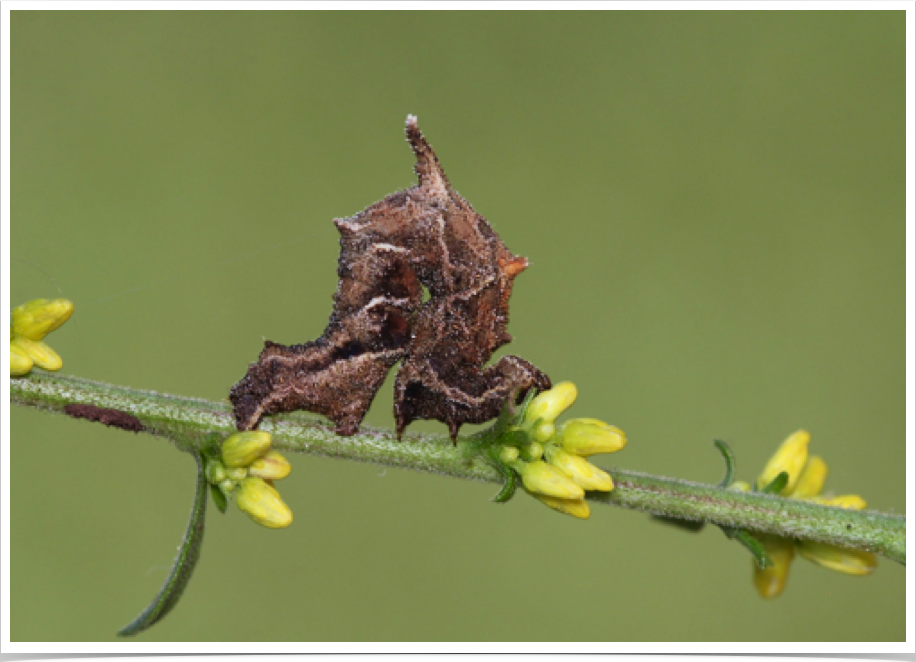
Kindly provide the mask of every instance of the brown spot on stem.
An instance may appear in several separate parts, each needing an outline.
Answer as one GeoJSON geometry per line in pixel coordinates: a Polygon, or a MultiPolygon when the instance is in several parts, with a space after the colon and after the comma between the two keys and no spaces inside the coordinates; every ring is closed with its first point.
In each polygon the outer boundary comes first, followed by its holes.
{"type": "Polygon", "coordinates": [[[127,431],[138,432],[143,429],[141,422],[137,417],[122,411],[83,404],[70,404],[63,409],[66,414],[74,418],[81,418],[95,422],[99,422],[107,426],[120,428],[127,431]]]}

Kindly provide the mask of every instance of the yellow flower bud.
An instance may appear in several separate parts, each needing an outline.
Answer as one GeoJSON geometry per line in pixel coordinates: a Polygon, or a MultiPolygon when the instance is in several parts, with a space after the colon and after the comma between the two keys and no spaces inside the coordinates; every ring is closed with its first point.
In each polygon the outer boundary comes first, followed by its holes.
{"type": "Polygon", "coordinates": [[[271,480],[279,480],[288,476],[291,471],[291,464],[277,451],[271,449],[265,456],[254,461],[248,468],[248,475],[271,480]]]}
{"type": "Polygon", "coordinates": [[[240,482],[248,476],[248,469],[245,467],[233,467],[225,470],[225,474],[226,478],[232,481],[236,482],[240,482]]]}
{"type": "Polygon", "coordinates": [[[581,456],[588,456],[601,453],[612,453],[621,450],[627,443],[624,433],[619,429],[604,422],[594,419],[581,418],[571,420],[562,425],[560,430],[562,447],[568,452],[581,456]]]}
{"type": "Polygon", "coordinates": [[[744,481],[737,481],[729,485],[727,489],[742,492],[751,492],[751,485],[744,481]]]}
{"type": "Polygon", "coordinates": [[[867,508],[867,503],[860,495],[842,495],[831,497],[813,497],[806,500],[811,501],[825,505],[856,510],[863,510],[867,508]]]}
{"type": "Polygon", "coordinates": [[[288,506],[284,503],[276,489],[260,478],[249,477],[245,479],[241,484],[236,500],[237,506],[257,523],[269,528],[284,528],[290,525],[292,521],[292,513],[288,506]]]}
{"type": "Polygon", "coordinates": [[[501,462],[508,464],[515,461],[519,456],[519,452],[518,448],[511,446],[506,446],[501,449],[499,456],[501,462]]]}
{"type": "Polygon", "coordinates": [[[254,461],[267,453],[271,444],[271,437],[269,433],[261,431],[248,431],[233,434],[223,442],[221,452],[222,460],[226,467],[246,467],[254,461]]]}
{"type": "Polygon", "coordinates": [[[533,429],[532,434],[533,438],[538,442],[544,443],[552,438],[556,430],[555,426],[551,423],[542,420],[537,422],[533,429]]]}
{"type": "Polygon", "coordinates": [[[570,382],[561,382],[550,389],[541,393],[534,398],[527,409],[525,416],[526,423],[532,424],[539,419],[547,423],[553,423],[559,415],[573,404],[577,397],[577,390],[574,384],[570,382]]]}
{"type": "Polygon", "coordinates": [[[849,549],[818,542],[805,540],[799,544],[799,553],[807,559],[832,570],[852,575],[869,575],[877,568],[877,558],[875,554],[866,551],[849,549]]]}
{"type": "Polygon", "coordinates": [[[24,349],[11,341],[10,346],[10,376],[21,376],[29,373],[33,365],[32,360],[24,349]]]}
{"type": "Polygon", "coordinates": [[[580,519],[588,519],[590,516],[590,510],[588,504],[583,500],[562,499],[535,493],[530,494],[546,505],[562,513],[571,515],[580,519]]]}
{"type": "Polygon", "coordinates": [[[39,341],[52,331],[60,327],[71,315],[74,309],[72,302],[65,299],[48,300],[44,299],[37,299],[17,307],[12,311],[11,320],[11,331],[15,334],[30,340],[39,341]]]}
{"type": "Polygon", "coordinates": [[[758,477],[757,484],[758,489],[762,489],[770,483],[782,472],[786,472],[789,477],[787,485],[779,494],[786,495],[791,494],[808,459],[808,444],[811,438],[807,431],[799,430],[788,437],[767,464],[762,474],[758,477]]]}
{"type": "Polygon", "coordinates": [[[770,535],[762,534],[757,537],[763,545],[773,565],[765,568],[759,568],[755,560],[753,582],[756,589],[761,596],[768,599],[778,597],[783,591],[787,582],[791,563],[794,557],[794,544],[793,540],[770,535]]]}
{"type": "Polygon", "coordinates": [[[212,484],[217,485],[227,479],[227,473],[224,465],[218,460],[212,460],[206,463],[205,473],[207,481],[212,484]]]}
{"type": "Polygon", "coordinates": [[[540,460],[544,453],[544,446],[538,442],[534,441],[520,447],[520,454],[523,459],[527,461],[533,461],[540,460]]]}
{"type": "Polygon", "coordinates": [[[581,500],[584,496],[584,490],[560,471],[541,460],[529,463],[519,462],[514,465],[522,476],[523,483],[529,491],[564,499],[581,500]]]}
{"type": "Polygon", "coordinates": [[[552,446],[548,452],[548,459],[549,463],[570,477],[577,484],[585,490],[593,490],[609,492],[614,488],[611,477],[605,472],[581,457],[574,455],[552,446]]]}
{"type": "Polygon", "coordinates": [[[55,371],[60,369],[63,365],[61,357],[52,349],[43,342],[31,340],[20,336],[11,341],[11,346],[17,346],[24,351],[36,366],[49,371],[55,371]]]}

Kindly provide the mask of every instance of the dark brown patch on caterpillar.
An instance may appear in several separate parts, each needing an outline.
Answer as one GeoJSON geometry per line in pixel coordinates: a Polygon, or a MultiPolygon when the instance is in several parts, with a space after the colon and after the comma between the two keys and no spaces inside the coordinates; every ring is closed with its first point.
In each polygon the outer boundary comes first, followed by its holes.
{"type": "Polygon", "coordinates": [[[122,411],[83,404],[70,404],[63,409],[66,414],[74,418],[81,418],[101,423],[107,426],[114,427],[133,432],[139,432],[143,429],[140,421],[137,417],[122,411]]]}
{"type": "Polygon", "coordinates": [[[529,265],[526,258],[513,255],[485,220],[451,186],[430,145],[420,131],[413,116],[408,116],[406,134],[417,159],[418,186],[388,196],[353,217],[334,221],[340,233],[339,282],[328,327],[316,341],[288,347],[267,341],[257,361],[229,392],[239,430],[253,430],[265,414],[303,409],[322,414],[334,421],[340,435],[354,435],[382,381],[395,363],[401,361],[395,384],[395,415],[398,438],[413,419],[435,419],[447,424],[453,441],[463,423],[482,423],[496,417],[509,398],[519,401],[529,389],[549,389],[551,380],[529,362],[514,356],[505,356],[491,366],[483,367],[496,349],[512,340],[507,331],[510,295],[514,278],[529,265]],[[423,286],[429,291],[429,299],[423,302],[423,286]]]}

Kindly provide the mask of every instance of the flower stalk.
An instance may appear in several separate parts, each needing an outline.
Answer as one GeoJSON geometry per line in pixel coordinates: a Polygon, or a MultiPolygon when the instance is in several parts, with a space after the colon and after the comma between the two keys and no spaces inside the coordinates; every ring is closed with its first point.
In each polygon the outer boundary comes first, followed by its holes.
{"type": "MultiPolygon", "coordinates": [[[[606,468],[616,488],[610,493],[588,492],[585,498],[592,503],[609,504],[687,521],[705,521],[727,527],[875,552],[900,563],[905,563],[906,517],[866,510],[850,510],[818,503],[758,493],[738,491],[676,479],[652,476],[622,469],[606,468]]],[[[145,432],[169,439],[184,451],[200,452],[211,442],[214,432],[226,436],[236,431],[229,404],[116,386],[64,375],[35,373],[9,380],[11,403],[62,413],[67,405],[84,404],[125,412],[139,419],[145,432]]],[[[472,480],[501,483],[505,480],[499,471],[481,457],[468,457],[466,439],[453,446],[447,435],[406,434],[402,443],[397,441],[393,431],[364,427],[353,437],[339,437],[323,418],[298,411],[265,420],[259,428],[271,434],[275,450],[298,452],[404,468],[472,480]]]]}

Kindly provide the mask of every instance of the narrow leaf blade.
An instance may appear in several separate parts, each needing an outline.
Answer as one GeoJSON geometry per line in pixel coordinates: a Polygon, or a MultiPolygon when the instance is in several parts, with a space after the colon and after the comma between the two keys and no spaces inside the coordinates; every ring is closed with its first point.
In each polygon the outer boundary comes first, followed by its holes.
{"type": "Polygon", "coordinates": [[[773,566],[773,563],[766,551],[765,547],[758,540],[745,530],[737,530],[734,535],[734,539],[744,546],[753,555],[758,567],[762,569],[768,567],[773,566]]]}
{"type": "Polygon", "coordinates": [[[220,490],[218,486],[210,484],[210,493],[214,503],[220,513],[225,514],[228,502],[226,495],[220,490]]]}
{"type": "Polygon", "coordinates": [[[763,488],[760,492],[768,494],[778,495],[786,486],[789,480],[789,476],[787,472],[783,471],[778,474],[768,485],[763,488]]]}
{"type": "Polygon", "coordinates": [[[733,483],[736,466],[736,460],[734,454],[726,442],[717,439],[713,442],[722,455],[726,465],[726,473],[719,485],[719,487],[727,488],[733,483]]]}
{"type": "Polygon", "coordinates": [[[204,532],[208,485],[204,475],[202,456],[194,453],[197,464],[197,481],[194,501],[186,532],[170,574],[162,588],[147,608],[132,622],[117,633],[120,637],[133,636],[149,628],[168,614],[176,605],[191,577],[199,558],[204,532]]]}
{"type": "Polygon", "coordinates": [[[514,471],[511,469],[506,469],[502,474],[505,482],[501,489],[491,500],[497,503],[506,503],[514,496],[517,486],[517,478],[514,471]]]}

